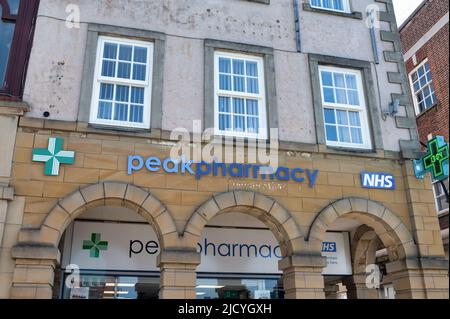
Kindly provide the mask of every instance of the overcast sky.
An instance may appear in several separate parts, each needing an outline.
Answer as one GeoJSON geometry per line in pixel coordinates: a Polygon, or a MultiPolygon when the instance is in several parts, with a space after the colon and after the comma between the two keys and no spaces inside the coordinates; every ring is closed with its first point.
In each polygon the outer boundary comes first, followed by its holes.
{"type": "Polygon", "coordinates": [[[423,0],[393,0],[393,3],[395,8],[398,25],[401,25],[418,6],[423,0]]]}

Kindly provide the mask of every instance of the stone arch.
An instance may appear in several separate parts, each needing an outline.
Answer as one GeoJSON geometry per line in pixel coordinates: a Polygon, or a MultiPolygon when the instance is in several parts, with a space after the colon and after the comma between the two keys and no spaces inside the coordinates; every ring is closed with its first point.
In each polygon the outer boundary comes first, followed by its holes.
{"type": "Polygon", "coordinates": [[[381,243],[375,231],[371,228],[365,225],[361,225],[357,230],[352,240],[352,246],[351,244],[352,252],[352,258],[353,268],[355,273],[364,273],[366,270],[366,266],[370,264],[375,264],[376,260],[376,254],[377,250],[381,243]]]}
{"type": "Polygon", "coordinates": [[[314,242],[317,244],[321,243],[327,230],[340,216],[357,220],[367,225],[372,228],[388,250],[389,254],[391,260],[402,259],[410,257],[414,258],[418,256],[418,249],[410,232],[401,219],[381,203],[361,198],[344,198],[329,205],[318,214],[310,227],[306,240],[314,242]]]}
{"type": "Polygon", "coordinates": [[[301,251],[302,244],[304,243],[304,238],[297,223],[290,212],[273,199],[259,193],[247,191],[236,190],[215,195],[198,208],[191,216],[185,227],[183,235],[185,237],[191,236],[193,240],[189,240],[192,249],[196,249],[197,243],[207,223],[216,216],[224,213],[235,212],[241,213],[253,216],[265,224],[271,230],[278,241],[281,251],[284,256],[290,255],[301,251]]]}
{"type": "Polygon", "coordinates": [[[155,197],[145,190],[130,184],[115,182],[103,182],[78,189],[58,202],[48,214],[40,228],[35,228],[21,229],[19,237],[19,246],[30,244],[33,246],[39,245],[57,247],[63,233],[68,226],[87,209],[106,205],[127,207],[141,215],[147,222],[153,226],[162,248],[167,248],[170,242],[174,242],[174,239],[179,237],[173,217],[166,207],[155,197]]]}

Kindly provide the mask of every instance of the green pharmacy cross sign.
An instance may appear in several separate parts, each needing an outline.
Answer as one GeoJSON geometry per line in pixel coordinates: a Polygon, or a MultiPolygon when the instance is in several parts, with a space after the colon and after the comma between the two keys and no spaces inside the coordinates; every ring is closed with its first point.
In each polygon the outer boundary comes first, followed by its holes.
{"type": "Polygon", "coordinates": [[[44,174],[50,176],[58,176],[60,164],[73,164],[75,160],[75,152],[71,151],[66,151],[62,150],[63,142],[63,138],[49,138],[48,145],[48,149],[33,149],[32,155],[33,155],[32,160],[36,162],[45,162],[45,169],[44,174]]]}
{"type": "Polygon", "coordinates": [[[101,241],[101,234],[96,233],[92,233],[91,236],[91,240],[84,240],[83,243],[83,247],[82,245],[83,250],[90,250],[90,257],[93,258],[99,258],[100,254],[100,251],[106,251],[108,248],[108,242],[106,241],[101,241]]]}
{"type": "Polygon", "coordinates": [[[426,172],[431,172],[432,176],[434,180],[441,181],[449,177],[449,146],[444,140],[443,136],[437,136],[428,142],[428,153],[420,159],[414,161],[414,168],[415,174],[418,179],[423,179],[426,172]]]}

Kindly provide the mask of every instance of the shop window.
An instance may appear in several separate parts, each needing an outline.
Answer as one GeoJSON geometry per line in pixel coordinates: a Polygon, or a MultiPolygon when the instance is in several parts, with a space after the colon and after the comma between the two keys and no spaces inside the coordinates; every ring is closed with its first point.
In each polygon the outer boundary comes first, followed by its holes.
{"type": "Polygon", "coordinates": [[[361,75],[360,71],[330,67],[321,66],[319,69],[320,73],[320,81],[322,96],[323,112],[325,128],[325,133],[327,145],[350,148],[371,149],[371,144],[369,130],[368,119],[361,75]]]}
{"type": "Polygon", "coordinates": [[[311,7],[321,9],[339,12],[343,12],[348,13],[350,12],[350,8],[348,0],[311,0],[310,3],[311,7]]]}
{"type": "Polygon", "coordinates": [[[151,100],[153,44],[149,42],[99,36],[97,58],[93,90],[90,119],[90,123],[124,127],[150,129],[151,100]]]}
{"type": "Polygon", "coordinates": [[[37,11],[39,1],[35,0],[0,0],[0,96],[6,96],[10,98],[20,98],[22,95],[27,63],[31,47],[32,37],[37,11]]]}
{"type": "MultiPolygon", "coordinates": [[[[447,201],[447,197],[442,186],[441,182],[437,181],[433,181],[433,189],[435,198],[436,206],[436,207],[438,214],[442,214],[448,212],[449,208],[449,204],[447,201]]],[[[449,179],[447,178],[444,182],[444,184],[447,190],[449,189],[449,179]]]]}
{"type": "Polygon", "coordinates": [[[197,299],[279,299],[284,299],[284,294],[281,281],[281,278],[199,278],[197,280],[196,293],[197,299]]]}
{"type": "Polygon", "coordinates": [[[158,299],[158,296],[160,281],[159,277],[111,275],[88,273],[80,274],[80,280],[79,287],[74,288],[70,288],[65,285],[64,286],[62,297],[64,299],[158,299]]]}
{"type": "Polygon", "coordinates": [[[420,114],[433,106],[437,103],[437,99],[434,85],[431,73],[430,66],[427,60],[426,60],[416,68],[410,75],[410,79],[412,87],[412,91],[414,95],[414,99],[416,114],[420,114]]]}
{"type": "Polygon", "coordinates": [[[215,126],[216,134],[221,135],[258,138],[267,139],[267,128],[265,90],[263,59],[259,57],[228,53],[224,52],[216,52],[215,57],[215,126]]]}

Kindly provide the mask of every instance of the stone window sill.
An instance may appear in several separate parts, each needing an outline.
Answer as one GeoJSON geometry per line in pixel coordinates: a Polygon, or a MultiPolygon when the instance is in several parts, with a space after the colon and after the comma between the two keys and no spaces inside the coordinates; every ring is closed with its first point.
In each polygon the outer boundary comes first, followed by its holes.
{"type": "Polygon", "coordinates": [[[249,2],[254,2],[258,3],[265,4],[269,5],[270,4],[270,0],[245,0],[249,2]]]}
{"type": "Polygon", "coordinates": [[[306,11],[318,13],[333,15],[342,17],[351,18],[355,19],[362,20],[362,13],[360,12],[355,12],[349,13],[333,11],[324,9],[314,8],[308,3],[304,3],[303,6],[303,10],[306,11]]]}

